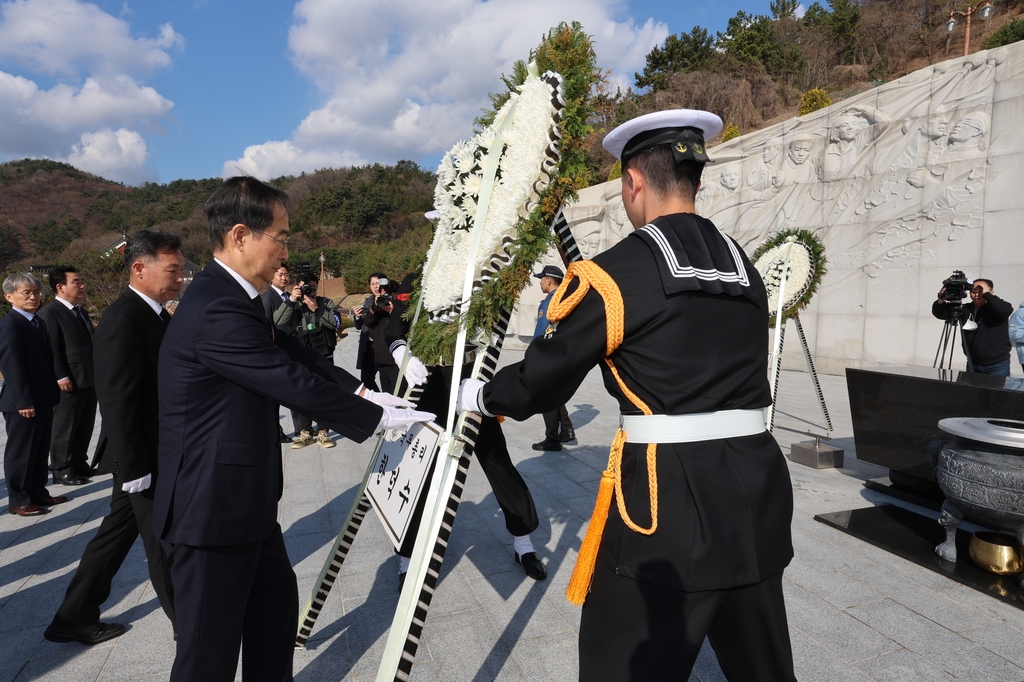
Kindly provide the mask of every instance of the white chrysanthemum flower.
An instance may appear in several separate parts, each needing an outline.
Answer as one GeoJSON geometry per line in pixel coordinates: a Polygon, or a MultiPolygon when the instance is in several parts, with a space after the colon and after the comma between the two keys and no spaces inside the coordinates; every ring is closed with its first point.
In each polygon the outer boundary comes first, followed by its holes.
{"type": "MultiPolygon", "coordinates": [[[[786,275],[784,310],[787,310],[796,303],[810,285],[813,268],[810,251],[804,244],[797,242],[792,245],[788,269],[786,275]]],[[[779,289],[783,278],[786,244],[781,244],[765,252],[758,260],[755,267],[761,275],[768,295],[769,313],[773,316],[777,310],[779,289]]]]}
{"type": "Polygon", "coordinates": [[[495,139],[494,128],[489,127],[474,137],[473,141],[476,146],[483,149],[490,149],[495,139]]]}
{"type": "Polygon", "coordinates": [[[457,177],[457,172],[450,154],[446,154],[443,158],[439,166],[438,171],[439,185],[444,186],[451,184],[457,177]]]}
{"type": "Polygon", "coordinates": [[[478,197],[481,189],[482,179],[481,175],[477,174],[468,175],[464,184],[464,190],[465,194],[475,197],[478,197]]]}
{"type": "Polygon", "coordinates": [[[472,173],[477,168],[477,160],[475,148],[465,143],[461,143],[465,145],[454,154],[454,160],[455,166],[460,175],[472,173]]]}

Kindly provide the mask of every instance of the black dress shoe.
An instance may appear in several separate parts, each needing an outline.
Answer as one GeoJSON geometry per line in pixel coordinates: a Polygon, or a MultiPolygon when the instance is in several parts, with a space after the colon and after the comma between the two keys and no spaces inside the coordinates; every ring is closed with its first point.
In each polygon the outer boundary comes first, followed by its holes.
{"type": "Polygon", "coordinates": [[[66,496],[49,496],[47,497],[35,498],[31,499],[34,504],[42,506],[50,507],[68,502],[69,498],[66,496]]]}
{"type": "Polygon", "coordinates": [[[35,516],[48,513],[49,510],[38,505],[29,503],[30,504],[8,508],[8,513],[23,516],[35,516]]]}
{"type": "Polygon", "coordinates": [[[100,472],[93,468],[86,466],[73,469],[74,474],[79,477],[88,478],[97,476],[101,475],[100,472]]]}
{"type": "Polygon", "coordinates": [[[539,451],[558,451],[562,449],[560,443],[556,440],[544,439],[546,440],[532,444],[532,449],[539,451]]]}
{"type": "Polygon", "coordinates": [[[547,575],[546,569],[536,552],[529,552],[522,555],[515,553],[515,559],[523,568],[527,576],[535,580],[544,580],[547,575]]]}
{"type": "Polygon", "coordinates": [[[89,479],[80,476],[72,472],[68,472],[59,474],[54,473],[53,477],[54,485],[59,484],[67,486],[78,486],[86,484],[90,482],[89,479]]]}
{"type": "Polygon", "coordinates": [[[564,444],[569,443],[576,443],[577,441],[575,434],[574,429],[570,428],[570,429],[562,431],[560,435],[559,441],[564,444]]]}
{"type": "Polygon", "coordinates": [[[65,627],[57,626],[52,623],[44,632],[45,639],[54,642],[68,642],[75,641],[89,646],[98,644],[122,635],[125,631],[125,626],[117,623],[98,623],[93,625],[78,627],[65,627]]]}

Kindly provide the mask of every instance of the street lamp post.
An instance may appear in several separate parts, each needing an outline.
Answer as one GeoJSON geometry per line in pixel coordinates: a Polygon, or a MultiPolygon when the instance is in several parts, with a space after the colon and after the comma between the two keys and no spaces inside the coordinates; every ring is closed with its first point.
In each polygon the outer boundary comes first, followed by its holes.
{"type": "Polygon", "coordinates": [[[954,10],[951,11],[949,19],[945,25],[948,32],[951,33],[956,30],[958,24],[957,17],[966,17],[964,56],[969,54],[971,23],[972,15],[976,12],[980,12],[980,17],[987,20],[994,14],[995,8],[990,4],[989,0],[982,0],[984,1],[966,11],[954,10]]]}

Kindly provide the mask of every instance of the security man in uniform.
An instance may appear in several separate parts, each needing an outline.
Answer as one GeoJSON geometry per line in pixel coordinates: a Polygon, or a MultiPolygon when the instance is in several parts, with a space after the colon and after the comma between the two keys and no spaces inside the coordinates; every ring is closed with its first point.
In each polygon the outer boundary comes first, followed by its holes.
{"type": "Polygon", "coordinates": [[[606,387],[619,401],[623,415],[567,596],[583,606],[579,637],[580,679],[587,681],[687,679],[706,635],[728,680],[795,680],[782,588],[782,572],[793,556],[791,536],[792,489],[785,458],[764,423],[763,409],[771,403],[767,376],[768,306],[763,282],[738,245],[694,212],[694,199],[705,161],[704,139],[721,131],[721,119],[704,111],[672,110],[646,115],[625,123],[606,137],[603,147],[622,161],[623,204],[635,232],[591,261],[573,263],[549,308],[550,327],[527,349],[523,361],[499,371],[489,384],[465,381],[459,401],[462,409],[523,419],[569,400],[594,364],[601,364],[606,387]]]}

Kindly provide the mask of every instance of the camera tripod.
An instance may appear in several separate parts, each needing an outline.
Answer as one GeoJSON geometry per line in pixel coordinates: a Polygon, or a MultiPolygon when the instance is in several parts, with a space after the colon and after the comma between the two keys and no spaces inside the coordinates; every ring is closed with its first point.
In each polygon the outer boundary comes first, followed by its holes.
{"type": "Polygon", "coordinates": [[[946,319],[939,341],[933,367],[941,369],[952,369],[953,355],[955,347],[954,339],[959,338],[961,346],[966,358],[967,372],[974,372],[973,364],[970,357],[963,334],[964,312],[962,304],[957,304],[958,308],[950,318],[946,319]],[[949,353],[948,367],[945,366],[947,349],[949,353]]]}

